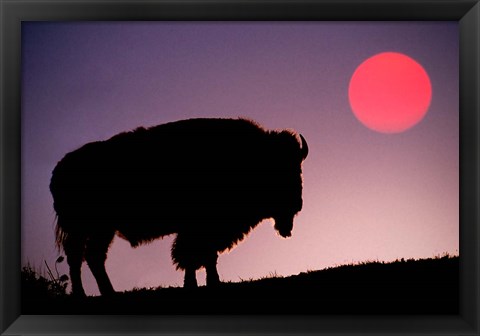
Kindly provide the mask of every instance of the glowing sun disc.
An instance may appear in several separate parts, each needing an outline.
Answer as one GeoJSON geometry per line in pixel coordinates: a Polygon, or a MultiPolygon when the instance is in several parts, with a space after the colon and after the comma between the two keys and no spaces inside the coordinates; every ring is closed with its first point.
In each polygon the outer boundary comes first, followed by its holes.
{"type": "Polygon", "coordinates": [[[372,56],[359,65],[351,77],[348,94],[351,108],[356,118],[367,127],[373,130],[384,133],[399,133],[407,130],[420,122],[426,114],[430,105],[432,94],[430,78],[424,68],[412,58],[404,54],[393,52],[384,52],[372,56]]]}

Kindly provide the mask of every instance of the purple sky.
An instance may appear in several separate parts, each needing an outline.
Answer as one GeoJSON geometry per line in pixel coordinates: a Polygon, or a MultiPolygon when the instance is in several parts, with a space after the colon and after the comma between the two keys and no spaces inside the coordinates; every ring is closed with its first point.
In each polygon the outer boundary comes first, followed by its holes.
{"type": "MultiPolygon", "coordinates": [[[[292,128],[303,134],[309,143],[310,153],[304,164],[304,207],[296,219],[291,239],[280,238],[274,231],[270,219],[261,224],[235,249],[219,257],[218,271],[223,281],[237,281],[276,274],[287,275],[358,261],[430,257],[444,253],[459,254],[459,141],[458,22],[237,22],[47,23],[22,23],[22,262],[41,268],[45,259],[52,267],[58,255],[54,245],[54,213],[48,185],[54,165],[67,153],[88,142],[105,139],[121,131],[193,117],[250,117],[269,129],[292,128]],[[419,62],[430,76],[433,95],[427,115],[419,124],[401,134],[381,134],[366,128],[353,115],[348,100],[348,85],[354,70],[369,57],[386,50],[404,53],[419,62]]],[[[116,290],[125,290],[137,287],[175,286],[183,284],[183,273],[176,271],[170,259],[170,245],[174,236],[135,249],[117,236],[110,250],[106,268],[116,290]]],[[[99,294],[88,267],[84,263],[83,274],[87,294],[99,294]]],[[[205,284],[202,270],[197,276],[200,284],[205,284]]],[[[58,270],[68,272],[64,262],[58,270]]]]}

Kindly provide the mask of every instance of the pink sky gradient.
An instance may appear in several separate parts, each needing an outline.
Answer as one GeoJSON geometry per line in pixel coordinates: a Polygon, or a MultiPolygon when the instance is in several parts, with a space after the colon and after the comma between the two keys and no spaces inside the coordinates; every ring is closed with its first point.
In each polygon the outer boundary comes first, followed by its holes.
{"type": "MultiPolygon", "coordinates": [[[[222,281],[237,281],[276,274],[285,276],[352,262],[430,257],[444,253],[459,254],[459,135],[458,26],[457,22],[216,22],[60,23],[32,22],[22,24],[22,262],[41,268],[45,259],[52,267],[58,255],[54,243],[54,213],[48,185],[54,165],[67,153],[88,142],[106,139],[121,131],[193,117],[248,117],[271,129],[292,128],[304,135],[311,149],[304,165],[304,208],[296,218],[292,238],[284,239],[275,234],[270,219],[261,224],[233,250],[219,257],[218,270],[222,281]],[[429,75],[432,86],[432,100],[425,118],[411,129],[399,134],[382,134],[367,128],[354,117],[348,101],[348,85],[354,70],[369,57],[386,50],[404,53],[419,62],[429,75]]],[[[119,237],[115,238],[107,260],[107,269],[115,290],[127,290],[137,287],[181,286],[184,274],[175,270],[170,258],[170,245],[174,236],[134,249],[119,237]]],[[[99,294],[88,267],[84,263],[83,274],[86,294],[99,294]]],[[[200,285],[206,283],[202,270],[197,276],[200,285]]],[[[64,263],[58,266],[61,272],[68,272],[64,263]]]]}

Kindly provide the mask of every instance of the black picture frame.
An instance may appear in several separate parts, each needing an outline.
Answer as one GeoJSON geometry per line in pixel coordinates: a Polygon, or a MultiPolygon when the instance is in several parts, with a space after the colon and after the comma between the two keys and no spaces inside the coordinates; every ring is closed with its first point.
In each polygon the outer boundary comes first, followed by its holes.
{"type": "Polygon", "coordinates": [[[480,5],[477,0],[366,0],[308,1],[302,0],[244,1],[179,0],[175,1],[143,0],[104,1],[82,0],[63,1],[51,0],[0,0],[1,23],[0,158],[0,246],[1,250],[0,277],[0,331],[2,335],[67,334],[239,334],[410,334],[479,335],[479,243],[480,239],[478,215],[479,197],[479,137],[480,5]],[[454,316],[284,316],[267,315],[209,316],[123,316],[21,315],[20,296],[20,196],[21,80],[21,22],[26,20],[84,21],[161,20],[277,20],[313,20],[382,20],[459,20],[460,32],[460,250],[460,313],[454,316]]]}

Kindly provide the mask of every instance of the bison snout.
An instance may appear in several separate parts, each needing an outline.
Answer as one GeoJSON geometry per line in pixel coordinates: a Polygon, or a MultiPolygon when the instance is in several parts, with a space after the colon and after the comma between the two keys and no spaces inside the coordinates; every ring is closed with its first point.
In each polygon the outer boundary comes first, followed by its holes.
{"type": "Polygon", "coordinates": [[[284,238],[288,238],[292,236],[292,235],[291,231],[287,232],[285,232],[279,231],[279,234],[284,238]]]}
{"type": "Polygon", "coordinates": [[[277,231],[282,237],[287,238],[291,236],[292,235],[293,223],[293,218],[274,218],[275,222],[275,226],[274,226],[277,231]]]}

